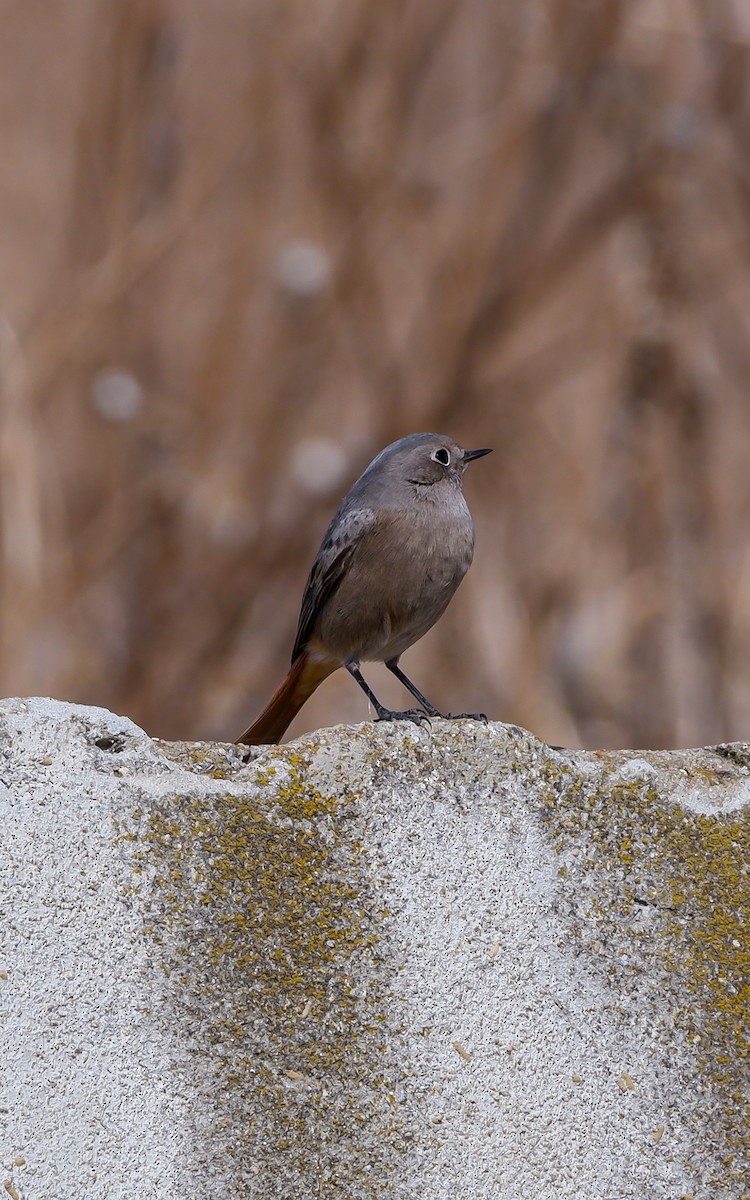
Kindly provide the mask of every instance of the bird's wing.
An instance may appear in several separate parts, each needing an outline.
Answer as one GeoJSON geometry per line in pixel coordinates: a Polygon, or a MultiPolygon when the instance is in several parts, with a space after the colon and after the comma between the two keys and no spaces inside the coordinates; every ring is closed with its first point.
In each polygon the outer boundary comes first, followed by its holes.
{"type": "Polygon", "coordinates": [[[312,633],[317,617],[340,583],[349,561],[363,537],[375,524],[375,512],[369,508],[358,508],[341,515],[337,514],[330,525],[319,550],[308,580],[303,599],[292,657],[293,664],[303,651],[312,633]]]}

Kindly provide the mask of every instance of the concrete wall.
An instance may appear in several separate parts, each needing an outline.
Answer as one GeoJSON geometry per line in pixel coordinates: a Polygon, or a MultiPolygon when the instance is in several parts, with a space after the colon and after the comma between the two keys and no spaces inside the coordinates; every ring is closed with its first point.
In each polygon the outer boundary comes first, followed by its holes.
{"type": "Polygon", "coordinates": [[[437,1200],[737,1200],[750,1194],[747,1102],[750,960],[748,885],[750,749],[746,744],[662,753],[554,752],[520,729],[467,722],[334,728],[282,747],[254,751],[250,763],[232,745],[155,743],[123,717],[45,699],[0,704],[0,901],[2,909],[0,964],[0,1181],[11,1200],[285,1198],[437,1200]]]}

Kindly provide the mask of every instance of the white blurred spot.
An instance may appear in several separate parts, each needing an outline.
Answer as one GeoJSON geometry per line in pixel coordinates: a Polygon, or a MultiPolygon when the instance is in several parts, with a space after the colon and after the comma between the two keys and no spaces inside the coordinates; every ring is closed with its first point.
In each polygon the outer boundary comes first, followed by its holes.
{"type": "Polygon", "coordinates": [[[323,249],[310,241],[297,240],[288,244],[279,254],[276,267],[277,278],[284,288],[296,295],[305,296],[314,295],[327,285],[331,274],[331,265],[329,256],[323,249]]]}
{"type": "Polygon", "coordinates": [[[105,419],[115,422],[131,421],[138,416],[143,406],[144,398],[143,388],[133,374],[123,369],[108,368],[99,371],[93,379],[91,393],[93,405],[105,419]]]}
{"type": "Polygon", "coordinates": [[[331,440],[322,438],[308,438],[299,442],[292,451],[290,462],[291,473],[296,480],[305,490],[319,494],[328,492],[340,482],[346,469],[348,460],[341,447],[331,440]]]}

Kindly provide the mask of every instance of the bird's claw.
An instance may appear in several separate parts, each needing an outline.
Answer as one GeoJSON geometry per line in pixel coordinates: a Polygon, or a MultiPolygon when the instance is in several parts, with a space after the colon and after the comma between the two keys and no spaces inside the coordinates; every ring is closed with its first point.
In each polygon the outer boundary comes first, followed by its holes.
{"type": "Polygon", "coordinates": [[[401,711],[388,710],[384,709],[378,712],[377,721],[408,720],[420,726],[424,722],[431,726],[431,724],[428,714],[421,708],[415,708],[407,710],[401,711]]]}
{"type": "Polygon", "coordinates": [[[446,719],[455,720],[464,719],[480,721],[486,725],[488,722],[488,716],[484,713],[462,713],[454,714],[450,713],[445,715],[446,719]]]}

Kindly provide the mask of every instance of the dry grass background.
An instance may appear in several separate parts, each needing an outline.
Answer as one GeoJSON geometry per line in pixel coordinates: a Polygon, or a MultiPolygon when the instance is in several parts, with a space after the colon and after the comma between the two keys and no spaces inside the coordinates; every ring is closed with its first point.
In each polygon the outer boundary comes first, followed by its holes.
{"type": "MultiPolygon", "coordinates": [[[[0,660],[5,694],[43,693],[110,706],[163,737],[235,737],[286,670],[303,583],[322,530],[345,488],[379,447],[412,430],[435,429],[496,452],[473,468],[466,487],[479,530],[475,565],[446,617],[404,663],[438,705],[481,708],[568,745],[676,745],[750,736],[750,10],[727,1],[517,0],[210,0],[3,0],[0,51],[0,456],[0,660]]],[[[328,681],[292,728],[367,717],[365,701],[344,673],[328,681]]],[[[376,668],[369,675],[386,700],[400,702],[401,691],[376,668]]]]}

